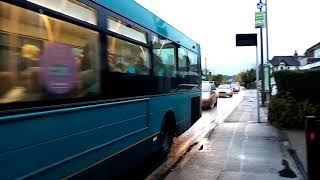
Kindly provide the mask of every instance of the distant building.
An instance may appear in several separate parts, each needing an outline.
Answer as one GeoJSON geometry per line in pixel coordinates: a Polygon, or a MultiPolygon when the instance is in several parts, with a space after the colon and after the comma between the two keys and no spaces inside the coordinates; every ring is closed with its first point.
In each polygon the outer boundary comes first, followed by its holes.
{"type": "Polygon", "coordinates": [[[304,56],[298,56],[298,54],[296,50],[293,56],[274,56],[271,61],[270,59],[270,64],[272,65],[273,71],[286,70],[298,70],[300,66],[300,60],[304,58],[304,56]]]}
{"type": "Polygon", "coordinates": [[[302,59],[300,61],[301,66],[300,69],[320,69],[320,42],[306,50],[305,55],[306,56],[302,59]]]}

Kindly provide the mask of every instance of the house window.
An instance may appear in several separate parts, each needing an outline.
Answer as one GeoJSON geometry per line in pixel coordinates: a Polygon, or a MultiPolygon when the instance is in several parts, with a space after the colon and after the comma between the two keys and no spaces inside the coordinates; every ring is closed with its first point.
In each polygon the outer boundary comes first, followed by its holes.
{"type": "Polygon", "coordinates": [[[320,58],[320,49],[316,49],[314,52],[314,58],[320,58]]]}

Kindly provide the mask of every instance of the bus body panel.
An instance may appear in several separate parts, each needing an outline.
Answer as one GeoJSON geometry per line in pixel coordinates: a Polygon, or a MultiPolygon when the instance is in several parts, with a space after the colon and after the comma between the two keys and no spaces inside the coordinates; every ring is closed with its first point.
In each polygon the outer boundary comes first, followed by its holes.
{"type": "MultiPolygon", "coordinates": [[[[190,93],[164,96],[160,96],[139,100],[113,104],[96,105],[78,108],[68,109],[61,112],[34,113],[27,118],[20,117],[19,119],[8,119],[0,125],[0,130],[2,137],[6,137],[0,143],[1,150],[0,159],[0,167],[7,176],[0,176],[1,179],[8,179],[22,177],[28,175],[37,177],[38,175],[50,173],[52,178],[56,176],[60,178],[76,172],[93,164],[100,160],[111,156],[126,148],[136,144],[138,142],[157,136],[161,128],[162,121],[169,109],[173,111],[176,119],[179,134],[183,133],[190,125],[191,114],[190,113],[190,99],[199,95],[199,93],[190,93]]],[[[158,148],[158,142],[154,142],[152,147],[146,148],[146,155],[158,148]]]]}
{"type": "MultiPolygon", "coordinates": [[[[128,136],[134,136],[135,133],[148,129],[149,124],[148,115],[148,100],[134,102],[115,105],[111,107],[105,106],[104,107],[83,109],[63,113],[63,112],[47,115],[36,116],[18,120],[10,120],[0,125],[1,136],[5,138],[0,143],[1,150],[2,154],[0,156],[1,165],[5,165],[1,169],[8,173],[11,172],[14,174],[24,174],[33,170],[38,169],[56,162],[70,157],[101,145],[107,146],[109,144],[113,146],[117,141],[116,140],[124,139],[128,136]],[[25,171],[14,173],[18,169],[20,170],[25,169],[25,171]]],[[[128,143],[127,145],[141,139],[140,137],[128,143]]],[[[109,154],[113,153],[111,148],[109,154]]]]}
{"type": "MultiPolygon", "coordinates": [[[[41,5],[32,4],[31,1],[12,1],[6,0],[3,9],[12,9],[17,8],[28,10],[20,12],[35,14],[55,19],[63,24],[76,25],[72,32],[76,32],[79,28],[95,31],[90,33],[100,40],[101,50],[101,57],[97,58],[101,64],[97,71],[99,81],[94,82],[101,85],[93,99],[88,93],[88,103],[85,95],[69,96],[60,95],[63,99],[52,97],[21,102],[19,100],[1,104],[5,111],[0,114],[0,163],[0,179],[30,178],[39,179],[82,178],[113,178],[133,167],[160,149],[160,133],[164,119],[168,112],[172,113],[176,122],[176,134],[179,135],[186,131],[195,121],[195,114],[202,115],[194,109],[200,108],[200,103],[192,99],[199,99],[201,95],[200,86],[200,46],[182,33],[133,1],[129,0],[81,0],[82,5],[93,5],[97,10],[98,26],[89,25],[71,18],[61,12],[56,13],[53,9],[43,11],[41,5]],[[110,11],[127,19],[130,25],[137,24],[148,33],[148,41],[153,34],[160,35],[165,39],[173,41],[176,69],[179,74],[175,78],[168,75],[157,75],[153,72],[156,67],[150,66],[150,73],[146,76],[124,72],[111,72],[106,61],[108,54],[104,48],[108,47],[107,38],[112,36],[119,38],[119,34],[110,32],[106,29],[102,30],[101,28],[107,28],[107,18],[110,11]],[[197,53],[198,59],[198,72],[192,75],[191,69],[178,69],[178,51],[179,45],[197,53]]],[[[49,40],[36,33],[26,34],[19,32],[31,30],[26,26],[18,31],[0,27],[2,33],[18,45],[12,54],[19,55],[23,39],[33,42],[39,42],[39,47],[44,48],[44,42],[49,40]]],[[[149,42],[139,44],[152,53],[152,46],[149,42]]],[[[69,44],[83,50],[86,47],[79,42],[75,44],[67,40],[69,44]]],[[[17,72],[10,69],[5,69],[1,76],[17,72]]],[[[13,49],[10,42],[4,41],[3,47],[13,49]]],[[[139,45],[120,34],[123,41],[139,45]]],[[[9,59],[13,63],[12,56],[1,56],[3,61],[9,59]]],[[[148,60],[152,66],[154,59],[151,54],[148,60]]],[[[33,85],[40,85],[34,77],[33,85]]],[[[35,26],[31,28],[35,31],[40,27],[35,26]]],[[[74,34],[80,37],[85,34],[74,34]]],[[[73,41],[77,41],[82,38],[77,38],[73,41]]],[[[10,90],[9,86],[3,89],[10,90]]],[[[12,13],[6,13],[11,17],[12,13]]]]}

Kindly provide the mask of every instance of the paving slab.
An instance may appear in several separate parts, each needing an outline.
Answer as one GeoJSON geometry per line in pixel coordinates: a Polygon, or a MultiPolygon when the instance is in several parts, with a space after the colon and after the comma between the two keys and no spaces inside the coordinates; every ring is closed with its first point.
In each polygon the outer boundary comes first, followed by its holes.
{"type": "Polygon", "coordinates": [[[300,162],[301,162],[305,171],[307,171],[307,165],[306,148],[306,142],[305,131],[302,129],[294,129],[290,130],[284,130],[284,131],[289,139],[290,143],[292,149],[295,150],[300,162]]]}

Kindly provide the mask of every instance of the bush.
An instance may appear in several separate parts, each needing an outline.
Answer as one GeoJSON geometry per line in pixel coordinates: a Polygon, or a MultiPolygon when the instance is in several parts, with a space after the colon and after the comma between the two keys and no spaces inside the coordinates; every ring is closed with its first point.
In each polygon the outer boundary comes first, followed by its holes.
{"type": "Polygon", "coordinates": [[[268,106],[269,111],[268,112],[268,121],[276,126],[286,128],[303,128],[304,126],[304,117],[307,115],[311,115],[316,113],[318,109],[307,100],[299,101],[298,102],[295,98],[291,97],[289,93],[284,93],[283,91],[283,93],[276,96],[272,98],[268,106]]]}
{"type": "Polygon", "coordinates": [[[320,96],[318,91],[320,90],[320,70],[305,70],[289,71],[283,70],[285,71],[278,71],[274,73],[275,80],[277,85],[278,92],[277,96],[273,97],[270,102],[268,106],[269,110],[269,122],[277,126],[285,128],[300,128],[304,127],[304,117],[307,115],[319,115],[320,111],[320,96]]]}
{"type": "Polygon", "coordinates": [[[278,94],[289,93],[291,97],[292,97],[298,101],[303,101],[307,100],[311,103],[316,104],[320,104],[320,97],[319,93],[320,87],[320,71],[318,70],[299,70],[295,71],[278,71],[274,73],[274,75],[278,90],[278,94]]]}

